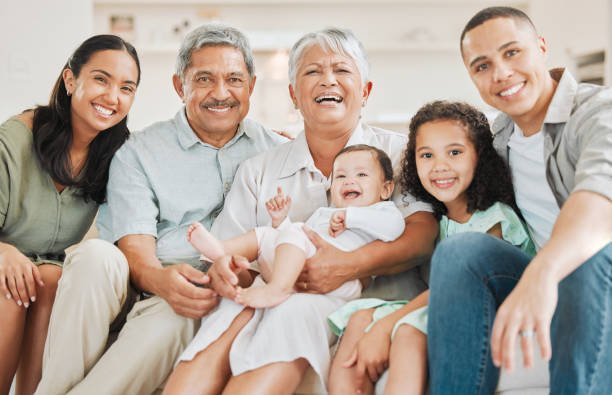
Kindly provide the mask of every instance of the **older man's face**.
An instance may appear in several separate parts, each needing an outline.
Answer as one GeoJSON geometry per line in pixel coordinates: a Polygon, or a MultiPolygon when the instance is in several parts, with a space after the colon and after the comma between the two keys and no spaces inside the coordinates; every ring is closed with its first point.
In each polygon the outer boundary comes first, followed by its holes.
{"type": "Polygon", "coordinates": [[[185,72],[184,81],[174,78],[175,88],[186,106],[187,118],[191,127],[201,140],[220,147],[233,137],[241,120],[248,114],[250,98],[255,82],[255,77],[250,78],[242,53],[237,49],[231,46],[210,46],[193,51],[191,57],[191,64],[185,72]]]}

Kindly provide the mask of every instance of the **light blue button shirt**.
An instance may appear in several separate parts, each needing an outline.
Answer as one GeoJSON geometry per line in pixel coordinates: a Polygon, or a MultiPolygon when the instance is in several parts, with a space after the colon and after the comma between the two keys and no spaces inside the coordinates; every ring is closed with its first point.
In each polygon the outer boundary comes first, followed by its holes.
{"type": "Polygon", "coordinates": [[[235,136],[221,148],[204,143],[193,133],[182,108],[173,119],[153,124],[140,133],[132,134],[129,139],[117,152],[111,163],[107,193],[108,203],[101,206],[97,223],[100,237],[112,243],[127,235],[136,234],[154,235],[157,240],[157,255],[160,261],[195,257],[200,255],[187,241],[187,230],[192,221],[200,221],[208,230],[223,206],[224,200],[231,187],[237,167],[245,159],[287,140],[254,121],[246,119],[241,122],[235,136]]]}

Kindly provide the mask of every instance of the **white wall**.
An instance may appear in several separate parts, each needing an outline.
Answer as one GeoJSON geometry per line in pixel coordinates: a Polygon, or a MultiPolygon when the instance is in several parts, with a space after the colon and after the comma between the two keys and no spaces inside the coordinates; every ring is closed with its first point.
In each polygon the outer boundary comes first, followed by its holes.
{"type": "MultiPolygon", "coordinates": [[[[346,1],[257,1],[238,0],[227,3],[211,0],[200,3],[188,1],[177,3],[158,1],[132,1],[128,4],[107,0],[98,0],[95,4],[94,26],[97,33],[109,32],[111,15],[124,15],[134,17],[134,30],[129,34],[140,55],[143,72],[141,85],[131,112],[129,124],[132,129],[139,129],[155,121],[173,116],[181,104],[171,85],[171,77],[177,51],[184,32],[211,20],[221,21],[242,29],[250,38],[255,54],[258,78],[249,115],[270,127],[293,130],[301,128],[299,114],[293,109],[289,99],[286,58],[288,48],[304,33],[330,26],[349,27],[362,41],[371,60],[374,89],[364,113],[364,119],[368,122],[388,127],[405,129],[411,116],[422,104],[433,99],[446,98],[466,100],[486,110],[462,65],[458,48],[458,38],[465,22],[480,8],[499,1],[436,0],[428,2],[405,0],[356,1],[348,7],[346,1]],[[190,27],[175,34],[172,29],[180,26],[187,20],[190,27]]],[[[508,3],[526,8],[527,0],[509,0],[508,3]]]]}
{"type": "Polygon", "coordinates": [[[2,90],[0,94],[0,122],[11,116],[35,105],[48,103],[50,92],[64,64],[74,49],[93,32],[92,0],[9,0],[2,0],[0,31],[0,86],[2,90]]]}
{"type": "Polygon", "coordinates": [[[558,67],[567,66],[573,73],[574,69],[573,57],[600,50],[606,50],[610,42],[612,15],[611,0],[531,0],[529,8],[529,14],[540,33],[548,42],[548,64],[552,67],[558,67]]]}
{"type": "MultiPolygon", "coordinates": [[[[371,60],[374,90],[363,115],[368,122],[404,129],[409,118],[423,103],[438,98],[463,99],[487,110],[471,83],[459,57],[457,40],[464,23],[477,10],[485,6],[503,2],[494,0],[431,0],[427,2],[414,0],[331,1],[315,0],[266,1],[246,0],[219,1],[209,0],[185,0],[175,3],[170,0],[132,0],[123,2],[111,0],[12,0],[2,10],[3,22],[0,27],[0,120],[36,104],[46,103],[52,86],[68,56],[83,39],[93,33],[108,32],[110,14],[131,14],[135,16],[133,40],[141,59],[143,78],[130,117],[130,127],[134,130],[173,115],[181,105],[170,81],[182,32],[173,33],[173,28],[188,19],[191,28],[211,19],[220,20],[243,29],[249,34],[254,46],[258,78],[250,115],[272,127],[296,129],[300,124],[299,115],[292,107],[287,93],[286,50],[302,33],[331,25],[350,27],[364,43],[371,60]]],[[[510,0],[505,3],[525,8],[549,43],[549,62],[551,66],[565,65],[573,68],[572,55],[612,46],[609,38],[612,33],[612,0],[510,0]]],[[[612,76],[612,63],[607,59],[608,74],[612,76]]]]}

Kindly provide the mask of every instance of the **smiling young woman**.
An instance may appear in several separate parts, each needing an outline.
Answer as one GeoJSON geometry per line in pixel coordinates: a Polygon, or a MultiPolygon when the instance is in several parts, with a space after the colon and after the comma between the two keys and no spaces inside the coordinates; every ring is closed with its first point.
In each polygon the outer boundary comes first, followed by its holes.
{"type": "Polygon", "coordinates": [[[7,393],[16,371],[16,394],[33,394],[41,375],[43,350],[57,283],[61,275],[65,248],[81,240],[92,223],[99,205],[105,198],[109,166],[114,153],[128,137],[127,118],[140,77],[139,61],[134,47],[112,34],[90,37],[80,45],[68,60],[56,82],[48,106],[39,106],[12,118],[0,125],[0,297],[0,314],[3,318],[3,329],[0,334],[0,393],[7,393]]]}

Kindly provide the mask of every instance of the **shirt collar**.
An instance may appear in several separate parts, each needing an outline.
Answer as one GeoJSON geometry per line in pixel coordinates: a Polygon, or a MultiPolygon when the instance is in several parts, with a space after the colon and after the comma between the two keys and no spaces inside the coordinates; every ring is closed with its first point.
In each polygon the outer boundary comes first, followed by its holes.
{"type": "MultiPolygon", "coordinates": [[[[564,123],[568,121],[572,111],[574,98],[577,92],[578,84],[574,78],[568,70],[562,68],[550,69],[550,75],[558,84],[552,99],[547,110],[544,123],[564,123]]],[[[513,121],[507,114],[502,113],[496,119],[493,124],[492,129],[494,135],[510,127],[513,121]]]]}
{"type": "MultiPolygon", "coordinates": [[[[195,133],[189,124],[186,115],[184,106],[175,116],[175,123],[177,127],[179,142],[182,148],[186,150],[199,143],[217,149],[217,147],[213,147],[212,145],[202,142],[195,133]]],[[[228,147],[235,143],[243,134],[252,139],[254,136],[255,131],[245,126],[246,121],[239,123],[237,132],[233,137],[224,147],[228,147]]]]}
{"type": "MultiPolygon", "coordinates": [[[[280,173],[280,177],[288,177],[305,168],[312,172],[320,172],[316,167],[308,146],[304,130],[289,144],[292,144],[280,173]]],[[[348,146],[360,144],[368,144],[369,142],[364,128],[360,122],[351,134],[351,135],[345,146],[348,146]]]]}
{"type": "Polygon", "coordinates": [[[550,73],[551,75],[558,83],[557,87],[547,110],[544,123],[564,123],[569,121],[573,106],[574,98],[577,92],[578,84],[569,71],[562,69],[553,69],[550,73]]]}

